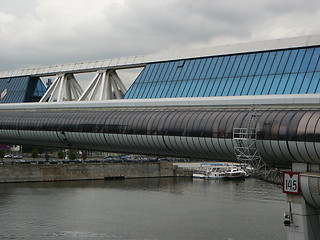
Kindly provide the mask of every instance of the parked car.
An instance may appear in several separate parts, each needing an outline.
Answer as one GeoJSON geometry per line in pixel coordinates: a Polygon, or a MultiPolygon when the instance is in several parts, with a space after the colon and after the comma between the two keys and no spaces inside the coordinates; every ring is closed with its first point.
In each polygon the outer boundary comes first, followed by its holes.
{"type": "Polygon", "coordinates": [[[21,164],[31,164],[31,161],[27,160],[19,160],[14,163],[21,164]]]}
{"type": "Polygon", "coordinates": [[[23,157],[19,155],[15,155],[14,157],[13,155],[13,159],[22,159],[23,157]]]}
{"type": "Polygon", "coordinates": [[[13,155],[9,154],[8,154],[3,157],[5,158],[13,158],[13,155]]]}

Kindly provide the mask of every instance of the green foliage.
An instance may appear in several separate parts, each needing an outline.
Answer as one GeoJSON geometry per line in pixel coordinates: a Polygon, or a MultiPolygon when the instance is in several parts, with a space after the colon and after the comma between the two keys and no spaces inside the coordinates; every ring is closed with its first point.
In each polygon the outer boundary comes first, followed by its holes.
{"type": "Polygon", "coordinates": [[[50,157],[48,153],[45,154],[45,159],[48,160],[49,160],[50,157]]]}
{"type": "Polygon", "coordinates": [[[0,150],[0,157],[2,160],[5,155],[5,151],[1,149],[0,150]]]}
{"type": "Polygon", "coordinates": [[[57,155],[59,159],[63,159],[65,157],[65,153],[61,150],[59,151],[58,151],[57,155]]]}
{"type": "Polygon", "coordinates": [[[39,153],[37,148],[33,148],[32,151],[32,158],[37,158],[39,154],[39,153]]]}
{"type": "Polygon", "coordinates": [[[71,160],[75,160],[77,157],[77,155],[74,151],[70,150],[69,151],[69,159],[71,160]]]}

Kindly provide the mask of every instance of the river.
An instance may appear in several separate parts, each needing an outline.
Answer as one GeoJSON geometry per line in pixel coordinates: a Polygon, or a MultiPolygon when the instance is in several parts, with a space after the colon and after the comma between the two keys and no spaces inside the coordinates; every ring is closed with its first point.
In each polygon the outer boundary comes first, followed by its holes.
{"type": "Polygon", "coordinates": [[[185,178],[145,178],[141,179],[111,180],[107,181],[83,181],[0,184],[0,239],[39,239],[80,240],[84,239],[131,240],[189,240],[200,239],[235,240],[286,239],[286,230],[283,224],[283,213],[287,208],[285,197],[280,188],[275,185],[251,178],[242,181],[208,180],[185,178]]]}

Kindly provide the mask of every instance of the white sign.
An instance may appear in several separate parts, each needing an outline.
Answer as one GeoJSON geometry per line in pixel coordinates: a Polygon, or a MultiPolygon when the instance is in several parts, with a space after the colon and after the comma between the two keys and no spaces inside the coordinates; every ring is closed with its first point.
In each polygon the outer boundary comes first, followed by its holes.
{"type": "Polygon", "coordinates": [[[283,172],[283,181],[282,185],[283,187],[283,191],[284,193],[295,194],[299,194],[300,192],[300,173],[294,172],[283,172]]]}
{"type": "Polygon", "coordinates": [[[7,95],[8,91],[7,87],[6,89],[3,90],[0,95],[0,99],[2,99],[7,95]]]}

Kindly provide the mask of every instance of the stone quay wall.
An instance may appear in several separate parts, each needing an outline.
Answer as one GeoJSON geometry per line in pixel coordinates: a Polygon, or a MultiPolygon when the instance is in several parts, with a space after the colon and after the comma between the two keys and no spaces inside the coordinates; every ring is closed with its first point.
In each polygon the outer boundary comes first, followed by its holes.
{"type": "Polygon", "coordinates": [[[73,164],[56,164],[52,165],[26,164],[0,165],[0,183],[19,182],[29,182],[52,181],[79,180],[96,180],[101,179],[124,178],[142,178],[165,177],[171,177],[175,176],[175,168],[171,162],[161,161],[160,162],[130,163],[117,163],[73,164]]]}

